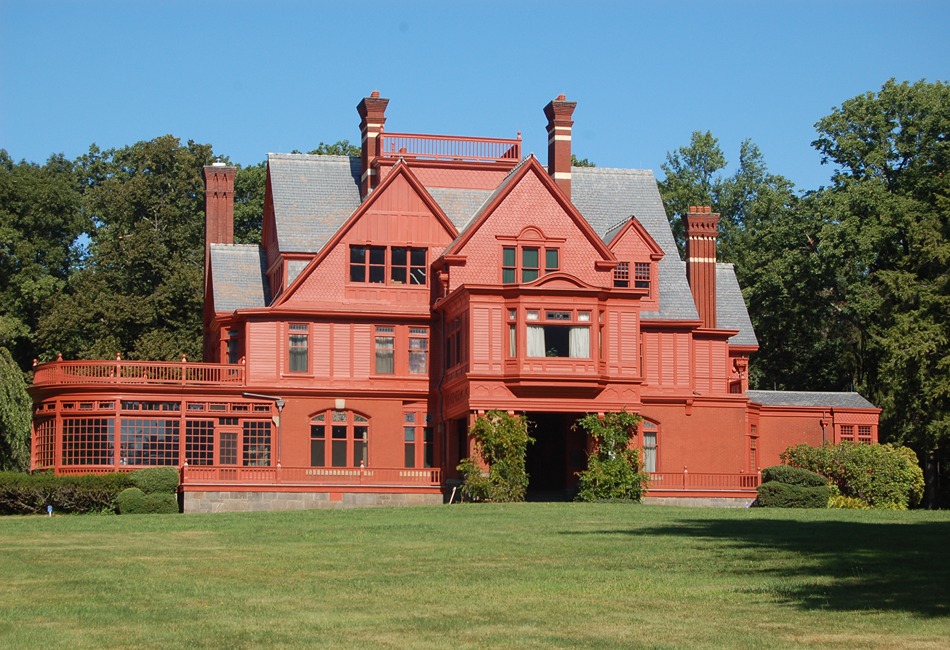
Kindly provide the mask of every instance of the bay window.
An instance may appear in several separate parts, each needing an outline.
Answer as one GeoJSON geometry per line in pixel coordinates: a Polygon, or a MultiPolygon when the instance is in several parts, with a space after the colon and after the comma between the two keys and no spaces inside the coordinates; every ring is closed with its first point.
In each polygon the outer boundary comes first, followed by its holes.
{"type": "Polygon", "coordinates": [[[552,310],[527,310],[526,315],[526,340],[528,357],[554,357],[591,358],[590,340],[590,311],[552,310]],[[543,312],[544,320],[540,320],[543,312]]]}

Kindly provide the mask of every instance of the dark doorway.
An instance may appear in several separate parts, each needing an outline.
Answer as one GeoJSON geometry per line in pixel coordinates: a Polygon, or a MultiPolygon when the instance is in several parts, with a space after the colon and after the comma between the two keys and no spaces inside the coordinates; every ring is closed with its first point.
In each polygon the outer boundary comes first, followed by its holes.
{"type": "Polygon", "coordinates": [[[576,493],[577,485],[576,473],[585,469],[587,460],[586,449],[586,437],[582,430],[572,430],[572,426],[581,415],[572,413],[554,413],[534,412],[527,415],[528,419],[534,424],[531,434],[536,441],[527,448],[526,469],[529,475],[528,500],[571,500],[576,493]]]}

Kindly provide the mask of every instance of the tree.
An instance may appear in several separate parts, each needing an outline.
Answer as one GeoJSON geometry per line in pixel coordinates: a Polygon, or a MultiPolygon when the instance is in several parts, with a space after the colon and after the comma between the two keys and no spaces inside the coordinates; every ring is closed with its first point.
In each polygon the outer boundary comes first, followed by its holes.
{"type": "Polygon", "coordinates": [[[30,467],[30,425],[32,409],[32,402],[26,390],[26,382],[23,374],[5,347],[0,346],[0,471],[12,470],[25,471],[30,467]]]}
{"type": "Polygon", "coordinates": [[[213,161],[211,147],[192,142],[182,145],[178,139],[168,135],[117,150],[100,151],[94,144],[78,163],[85,189],[81,206],[93,226],[88,258],[82,268],[70,276],[65,292],[48,301],[36,336],[48,355],[87,358],[112,358],[119,351],[133,358],[176,359],[182,356],[201,357],[201,336],[204,209],[203,166],[213,161]]]}
{"type": "Polygon", "coordinates": [[[492,410],[477,418],[469,433],[475,441],[476,458],[465,458],[458,467],[464,478],[462,493],[473,501],[507,502],[524,500],[529,478],[525,469],[527,446],[534,441],[529,434],[530,423],[524,418],[510,415],[502,411],[492,410]],[[483,465],[489,469],[486,476],[483,472],[483,465]]]}
{"type": "Polygon", "coordinates": [[[835,165],[831,186],[816,193],[809,204],[825,223],[817,241],[817,251],[830,276],[829,297],[843,320],[858,334],[852,354],[857,358],[858,384],[882,409],[882,438],[912,447],[924,458],[931,504],[936,493],[936,460],[950,456],[950,282],[947,271],[950,256],[950,86],[941,82],[899,83],[891,79],[876,93],[866,93],[848,100],[816,124],[819,136],[813,143],[825,162],[835,165]]]}
{"type": "Polygon", "coordinates": [[[586,158],[580,159],[574,154],[572,152],[571,159],[571,167],[587,167],[592,168],[596,167],[596,164],[586,158]]]}
{"type": "Polygon", "coordinates": [[[360,157],[362,153],[361,147],[350,143],[348,139],[343,139],[331,144],[328,144],[321,141],[316,149],[310,151],[309,154],[314,155],[336,155],[354,157],[360,157]]]}
{"type": "Polygon", "coordinates": [[[45,302],[64,288],[69,275],[80,258],[82,252],[78,238],[88,225],[79,208],[80,188],[74,166],[61,155],[54,155],[42,166],[24,161],[15,165],[5,150],[0,150],[0,346],[6,346],[21,368],[28,368],[37,351],[34,344],[34,336],[45,302]]]}
{"type": "Polygon", "coordinates": [[[622,411],[606,413],[602,417],[595,414],[588,414],[577,421],[577,425],[586,430],[594,442],[594,449],[588,459],[588,469],[579,473],[579,484],[578,501],[618,500],[639,502],[649,477],[641,472],[638,450],[630,447],[630,442],[642,417],[622,411]]]}
{"type": "Polygon", "coordinates": [[[260,244],[262,233],[267,169],[265,160],[256,165],[239,168],[235,176],[234,207],[234,231],[236,243],[251,244],[260,244]]]}

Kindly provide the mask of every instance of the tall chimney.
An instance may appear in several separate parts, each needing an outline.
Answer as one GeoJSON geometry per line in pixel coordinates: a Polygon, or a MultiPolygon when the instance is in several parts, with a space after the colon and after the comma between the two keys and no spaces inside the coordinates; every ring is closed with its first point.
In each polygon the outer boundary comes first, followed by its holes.
{"type": "Polygon", "coordinates": [[[707,206],[690,206],[685,219],[687,277],[698,313],[704,328],[716,328],[716,245],[718,234],[719,213],[711,213],[711,208],[707,206]]]}
{"type": "Polygon", "coordinates": [[[378,169],[374,169],[374,164],[379,152],[381,137],[386,118],[385,111],[390,99],[380,98],[379,90],[374,90],[369,97],[364,98],[356,107],[361,118],[360,122],[362,157],[361,184],[361,198],[365,198],[379,183],[378,169]]]}
{"type": "Polygon", "coordinates": [[[576,102],[567,102],[563,93],[544,107],[544,113],[548,120],[547,126],[548,138],[548,170],[550,175],[569,199],[571,195],[571,137],[573,121],[572,116],[576,106],[576,102]]]}
{"type": "Polygon", "coordinates": [[[234,244],[234,183],[237,169],[219,161],[203,168],[206,185],[206,213],[204,269],[204,332],[204,361],[218,361],[215,352],[217,346],[210,331],[210,325],[213,319],[211,292],[211,259],[210,250],[211,244],[234,244]]]}
{"type": "Polygon", "coordinates": [[[234,240],[234,218],[233,214],[234,190],[234,182],[237,169],[220,162],[216,162],[212,165],[203,167],[206,184],[206,215],[205,242],[207,251],[212,243],[232,244],[234,240]]]}

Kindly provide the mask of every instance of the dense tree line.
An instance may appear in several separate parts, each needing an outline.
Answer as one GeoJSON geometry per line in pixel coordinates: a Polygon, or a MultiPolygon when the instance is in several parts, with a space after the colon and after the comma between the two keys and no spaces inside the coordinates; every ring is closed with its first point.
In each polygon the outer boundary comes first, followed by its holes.
{"type": "MultiPolygon", "coordinates": [[[[719,257],[735,265],[762,349],[753,360],[751,380],[754,387],[811,390],[857,390],[882,407],[881,438],[915,447],[933,478],[938,463],[950,464],[950,289],[947,268],[950,258],[950,143],[950,87],[943,83],[899,83],[891,80],[879,90],[847,100],[816,124],[815,147],[832,169],[828,186],[801,192],[786,178],[770,172],[761,151],[751,140],[741,143],[738,163],[731,175],[718,141],[710,132],[695,132],[689,144],[667,155],[661,189],[676,236],[682,240],[681,216],[689,205],[709,205],[722,215],[719,257]]],[[[201,168],[215,159],[211,146],[166,136],[105,152],[94,146],[75,161],[54,154],[44,165],[14,161],[0,149],[0,353],[0,374],[30,370],[33,358],[136,358],[173,359],[200,356],[204,189],[201,168]]],[[[240,169],[235,182],[235,234],[237,242],[259,243],[266,169],[264,163],[240,169]]],[[[6,380],[0,398],[0,467],[22,467],[25,440],[22,391],[6,380]]],[[[359,155],[358,147],[344,141],[319,146],[310,153],[359,155]]]]}

